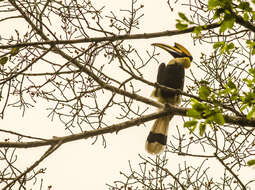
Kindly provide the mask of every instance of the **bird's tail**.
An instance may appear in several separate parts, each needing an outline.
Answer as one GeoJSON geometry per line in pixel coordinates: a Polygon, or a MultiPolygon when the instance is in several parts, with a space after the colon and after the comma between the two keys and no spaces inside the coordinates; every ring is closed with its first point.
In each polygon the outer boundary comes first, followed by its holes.
{"type": "Polygon", "coordinates": [[[170,116],[167,116],[156,119],[147,138],[145,148],[146,146],[146,151],[151,154],[157,154],[161,153],[164,149],[166,145],[168,130],[170,120],[173,118],[173,115],[168,115],[170,116]]]}

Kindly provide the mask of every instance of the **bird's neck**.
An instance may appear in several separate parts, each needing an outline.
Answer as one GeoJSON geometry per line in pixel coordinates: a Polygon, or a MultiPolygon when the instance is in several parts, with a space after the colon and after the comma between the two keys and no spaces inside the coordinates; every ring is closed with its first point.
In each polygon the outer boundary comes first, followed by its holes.
{"type": "Polygon", "coordinates": [[[190,62],[191,64],[190,58],[186,57],[181,57],[173,59],[167,64],[171,65],[175,64],[179,64],[184,66],[184,68],[189,68],[190,66],[190,62]]]}

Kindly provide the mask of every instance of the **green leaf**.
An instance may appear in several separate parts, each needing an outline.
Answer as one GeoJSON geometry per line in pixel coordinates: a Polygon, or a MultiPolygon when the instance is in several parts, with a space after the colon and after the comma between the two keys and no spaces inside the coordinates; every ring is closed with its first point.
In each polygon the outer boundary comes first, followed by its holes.
{"type": "Polygon", "coordinates": [[[255,11],[252,11],[251,14],[252,19],[254,20],[255,18],[255,11]]]}
{"type": "Polygon", "coordinates": [[[249,20],[249,16],[247,12],[244,12],[244,13],[243,17],[244,21],[248,21],[249,20]]]}
{"type": "Polygon", "coordinates": [[[207,100],[211,92],[210,88],[207,86],[202,85],[199,90],[199,97],[203,100],[207,100]]]}
{"type": "Polygon", "coordinates": [[[199,119],[203,118],[201,117],[201,113],[196,110],[192,108],[187,111],[187,116],[198,119],[199,119]]]}
{"type": "Polygon", "coordinates": [[[252,11],[252,8],[250,6],[249,2],[240,2],[240,5],[239,3],[238,8],[243,9],[241,10],[250,11],[248,12],[252,11]]]}
{"type": "Polygon", "coordinates": [[[253,55],[255,54],[255,48],[253,48],[251,52],[252,56],[253,55]]]}
{"type": "Polygon", "coordinates": [[[209,0],[208,3],[208,9],[211,10],[218,8],[221,8],[228,9],[232,7],[232,0],[209,0]]]}
{"type": "Polygon", "coordinates": [[[8,57],[4,56],[6,57],[2,57],[0,60],[0,63],[1,65],[5,65],[7,63],[8,59],[8,57]]]}
{"type": "Polygon", "coordinates": [[[225,16],[228,17],[228,15],[231,15],[232,17],[230,10],[226,9],[224,9],[225,16]]]}
{"type": "Polygon", "coordinates": [[[224,125],[225,121],[224,117],[222,113],[217,113],[213,115],[213,121],[217,123],[219,125],[224,125]]]}
{"type": "Polygon", "coordinates": [[[222,33],[228,29],[229,29],[233,28],[235,20],[235,18],[231,15],[233,14],[225,14],[224,19],[220,26],[220,33],[222,33]]]}
{"type": "Polygon", "coordinates": [[[254,55],[255,53],[255,42],[250,40],[247,40],[246,43],[249,49],[250,47],[251,51],[251,54],[254,55]]]}
{"type": "Polygon", "coordinates": [[[223,47],[225,44],[225,42],[223,40],[222,42],[218,42],[214,43],[213,48],[216,49],[223,47]]]}
{"type": "Polygon", "coordinates": [[[244,79],[243,80],[249,88],[253,88],[254,87],[254,83],[253,80],[251,80],[246,78],[244,79]]]}
{"type": "Polygon", "coordinates": [[[181,19],[186,21],[189,22],[191,22],[189,20],[184,13],[180,12],[178,14],[181,19]]]}
{"type": "Polygon", "coordinates": [[[246,118],[249,119],[254,119],[255,117],[255,108],[254,106],[248,114],[247,114],[246,118]]]}
{"type": "Polygon", "coordinates": [[[255,76],[255,68],[250,68],[249,71],[250,75],[251,73],[254,78],[255,76]]]}
{"type": "Polygon", "coordinates": [[[206,124],[203,122],[201,122],[199,126],[199,135],[202,136],[204,135],[206,128],[206,124]]]}
{"type": "Polygon", "coordinates": [[[238,91],[236,88],[232,93],[230,97],[231,100],[236,101],[234,100],[239,100],[240,98],[239,93],[238,95],[238,91]]]}
{"type": "Polygon", "coordinates": [[[184,124],[185,129],[186,128],[190,128],[196,126],[198,122],[197,120],[192,120],[190,121],[186,121],[184,124]]]}
{"type": "Polygon", "coordinates": [[[235,47],[234,43],[230,42],[232,43],[219,42],[215,42],[217,43],[214,43],[213,48],[216,49],[220,49],[220,54],[222,54],[226,52],[226,53],[230,54],[230,50],[234,49],[235,47]]]}
{"type": "Polygon", "coordinates": [[[237,88],[234,82],[232,82],[232,81],[229,77],[227,84],[226,83],[227,87],[229,87],[231,89],[236,89],[237,88]]]}
{"type": "Polygon", "coordinates": [[[200,34],[203,29],[203,27],[202,26],[198,26],[194,28],[193,33],[197,34],[195,35],[198,36],[200,34]]]}
{"type": "Polygon", "coordinates": [[[234,49],[235,47],[234,42],[233,44],[232,42],[227,45],[227,50],[234,49]]]}
{"type": "MultiPolygon", "coordinates": [[[[251,92],[247,92],[245,93],[244,91],[244,96],[242,98],[243,103],[248,105],[250,107],[254,105],[255,103],[255,93],[251,92]]],[[[250,114],[252,114],[251,112],[250,114]]]]}
{"type": "Polygon", "coordinates": [[[225,9],[221,8],[217,9],[216,10],[213,17],[215,19],[219,18],[222,14],[223,13],[225,12],[225,9]]]}
{"type": "Polygon", "coordinates": [[[201,103],[199,102],[192,105],[192,107],[197,111],[200,113],[204,112],[204,111],[208,110],[208,106],[204,103],[201,103]]]}
{"type": "Polygon", "coordinates": [[[249,106],[247,105],[242,105],[241,109],[239,110],[243,111],[249,106]]]}
{"type": "Polygon", "coordinates": [[[251,47],[255,46],[255,41],[247,40],[246,43],[249,47],[251,47]]]}
{"type": "Polygon", "coordinates": [[[208,9],[211,10],[215,9],[216,7],[220,5],[220,1],[218,0],[209,0],[208,3],[208,9]]]}
{"type": "Polygon", "coordinates": [[[200,83],[198,84],[205,85],[211,84],[209,82],[205,80],[202,80],[198,82],[200,83]]]}
{"type": "Polygon", "coordinates": [[[253,159],[254,160],[249,160],[247,163],[248,166],[254,166],[255,164],[255,160],[253,159]]]}
{"type": "Polygon", "coordinates": [[[176,28],[179,30],[183,30],[187,29],[188,25],[189,24],[184,24],[179,22],[179,23],[176,24],[176,28]]]}
{"type": "Polygon", "coordinates": [[[189,116],[197,119],[201,119],[202,117],[205,113],[206,112],[208,112],[209,108],[209,107],[206,103],[202,103],[195,99],[191,99],[192,105],[191,103],[192,107],[192,108],[187,111],[187,116],[189,116]]]}
{"type": "Polygon", "coordinates": [[[15,47],[11,49],[10,54],[13,56],[15,56],[17,53],[18,55],[19,49],[18,47],[15,47]]]}

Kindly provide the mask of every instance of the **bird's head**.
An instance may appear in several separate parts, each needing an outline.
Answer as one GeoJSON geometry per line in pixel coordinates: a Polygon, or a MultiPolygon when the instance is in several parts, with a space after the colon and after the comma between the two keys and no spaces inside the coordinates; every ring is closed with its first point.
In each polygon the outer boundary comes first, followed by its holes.
{"type": "Polygon", "coordinates": [[[169,53],[175,58],[184,58],[184,63],[185,63],[184,67],[187,68],[191,67],[190,66],[191,61],[192,63],[193,58],[189,51],[184,47],[181,45],[177,43],[176,42],[174,46],[170,46],[165,44],[158,43],[154,43],[151,45],[158,47],[159,47],[165,50],[169,53]]]}

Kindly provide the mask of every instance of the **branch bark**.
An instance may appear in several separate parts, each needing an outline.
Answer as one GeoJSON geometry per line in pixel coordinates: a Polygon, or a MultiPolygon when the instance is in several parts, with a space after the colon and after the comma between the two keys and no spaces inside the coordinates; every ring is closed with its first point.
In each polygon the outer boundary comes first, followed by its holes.
{"type": "MultiPolygon", "coordinates": [[[[50,139],[43,141],[18,142],[0,142],[0,147],[24,148],[29,148],[52,145],[58,144],[60,141],[62,144],[82,139],[86,139],[92,137],[105,134],[116,132],[116,133],[122,130],[139,125],[148,121],[149,121],[168,115],[173,115],[187,116],[186,114],[189,109],[187,108],[178,107],[170,105],[168,105],[167,110],[165,109],[158,112],[142,116],[138,118],[112,125],[108,127],[102,128],[95,130],[86,131],[81,133],[60,137],[54,137],[50,139]]],[[[228,124],[231,124],[240,126],[255,127],[255,120],[249,120],[243,117],[237,117],[226,115],[224,115],[225,122],[228,124]]]]}
{"type": "Polygon", "coordinates": [[[255,32],[255,25],[248,21],[245,21],[242,16],[240,16],[235,13],[231,10],[231,12],[234,17],[236,22],[240,25],[254,32],[255,32]]]}
{"type": "MultiPolygon", "coordinates": [[[[48,45],[53,45],[51,46],[62,44],[72,44],[81,43],[100,42],[108,41],[112,42],[120,40],[144,39],[154,38],[168,36],[173,36],[183,34],[191,33],[196,27],[196,26],[192,27],[191,27],[184,30],[169,30],[160,32],[150,33],[135,34],[129,35],[118,35],[107,37],[103,37],[85,38],[73,40],[61,40],[51,41],[48,39],[43,42],[31,42],[21,43],[6,45],[2,45],[1,44],[0,49],[4,49],[16,47],[25,47],[29,46],[48,45]]],[[[208,30],[216,28],[220,26],[220,24],[216,23],[211,24],[206,26],[203,26],[203,30],[208,30]]],[[[31,25],[30,21],[29,24],[31,25]]]]}

